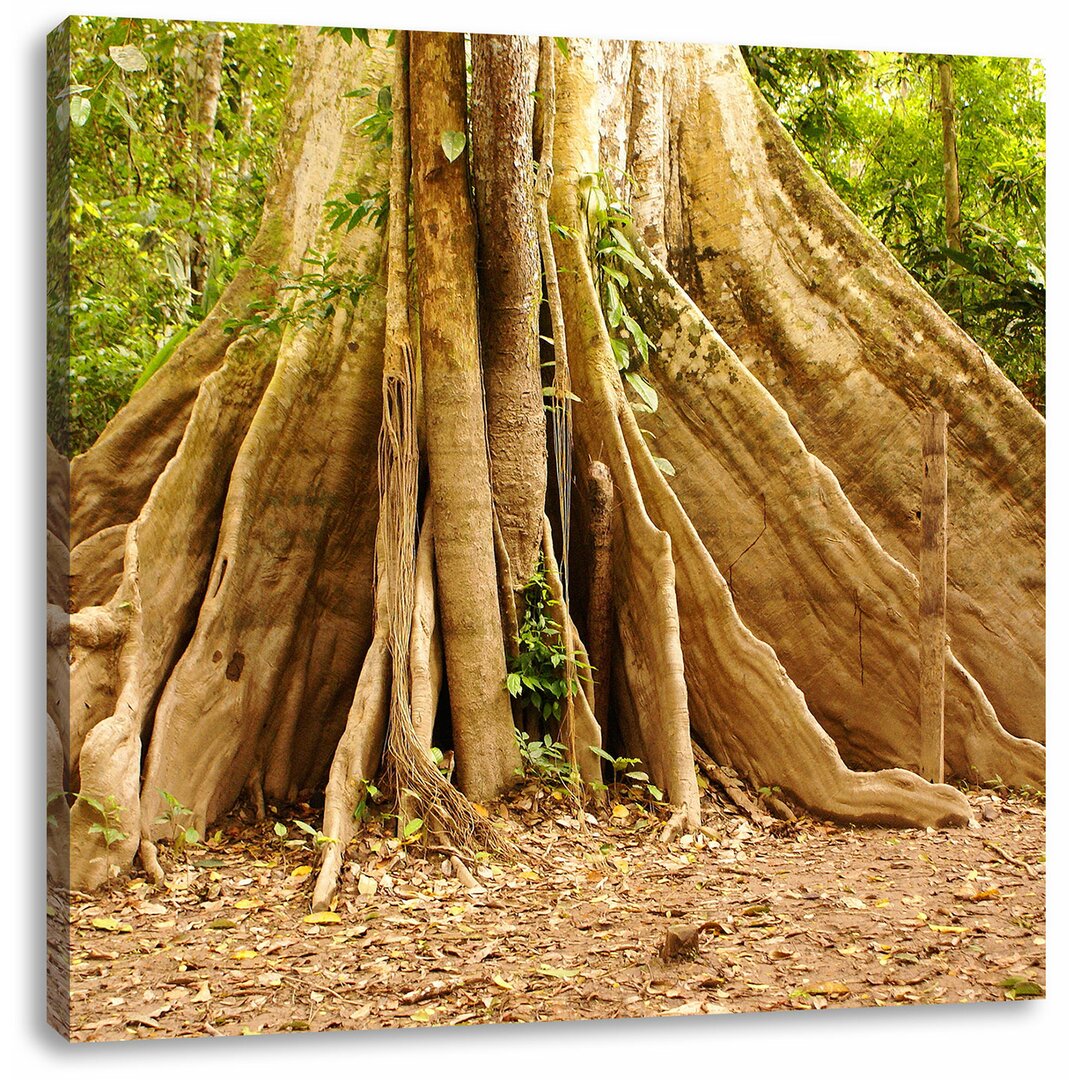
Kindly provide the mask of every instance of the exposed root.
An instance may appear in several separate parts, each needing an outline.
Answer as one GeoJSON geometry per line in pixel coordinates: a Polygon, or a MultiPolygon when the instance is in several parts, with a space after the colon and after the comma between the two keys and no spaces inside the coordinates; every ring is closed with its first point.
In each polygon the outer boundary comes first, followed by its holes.
{"type": "Polygon", "coordinates": [[[155,841],[145,837],[140,840],[139,847],[139,857],[145,872],[155,884],[159,885],[165,882],[166,876],[159,860],[155,841]]]}
{"type": "Polygon", "coordinates": [[[413,610],[409,651],[409,696],[413,726],[422,745],[431,746],[436,712],[444,670],[441,635],[437,614],[437,596],[433,522],[429,497],[425,504],[417,552],[413,610]]]}
{"type": "Polygon", "coordinates": [[[383,748],[385,727],[390,705],[391,662],[388,641],[388,621],[385,584],[380,581],[377,591],[377,610],[375,631],[360,673],[345,729],[334,756],[326,789],[322,832],[331,839],[323,846],[323,857],[313,896],[313,911],[328,910],[336,893],[345,849],[357,831],[355,810],[361,799],[361,784],[376,777],[383,748]]]}
{"type": "MultiPolygon", "coordinates": [[[[642,321],[661,346],[649,372],[660,393],[660,409],[651,422],[662,450],[677,469],[670,486],[679,495],[677,510],[664,477],[651,482],[650,513],[661,504],[672,507],[663,527],[686,534],[695,558],[725,567],[738,555],[739,563],[724,589],[737,597],[740,617],[755,636],[772,646],[812,711],[849,761],[866,767],[917,766],[920,744],[917,721],[918,679],[918,595],[916,579],[886,553],[851,506],[832,473],[810,454],[782,411],[640,241],[636,249],[654,276],[639,293],[642,321]],[[763,500],[770,509],[765,530],[761,528],[763,500]]],[[[1043,749],[1005,733],[979,686],[950,653],[947,671],[946,762],[951,775],[993,774],[1037,777],[1044,765],[1043,749]]],[[[652,457],[639,438],[635,458],[639,465],[652,457]]]]}
{"type": "Polygon", "coordinates": [[[691,829],[700,828],[700,823],[694,823],[690,821],[686,808],[679,808],[670,816],[661,833],[661,843],[668,843],[691,829]]]}
{"type": "Polygon", "coordinates": [[[591,461],[587,469],[586,496],[589,518],[591,569],[586,630],[590,645],[591,679],[593,686],[593,708],[603,741],[607,741],[611,652],[612,609],[612,523],[614,496],[610,470],[600,461],[591,461]]]}
{"type": "Polygon", "coordinates": [[[727,775],[696,742],[692,742],[693,751],[696,764],[705,776],[721,788],[731,803],[744,813],[756,825],[763,828],[768,828],[773,824],[768,814],[764,812],[746,792],[741,784],[727,775]]]}
{"type": "Polygon", "coordinates": [[[577,768],[582,783],[589,784],[601,781],[599,757],[590,750],[594,746],[602,746],[600,730],[580,682],[573,656],[574,635],[557,568],[550,522],[545,514],[542,551],[547,583],[560,626],[564,649],[567,656],[565,675],[569,686],[577,685],[577,691],[566,699],[560,739],[568,748],[570,765],[577,768]]]}

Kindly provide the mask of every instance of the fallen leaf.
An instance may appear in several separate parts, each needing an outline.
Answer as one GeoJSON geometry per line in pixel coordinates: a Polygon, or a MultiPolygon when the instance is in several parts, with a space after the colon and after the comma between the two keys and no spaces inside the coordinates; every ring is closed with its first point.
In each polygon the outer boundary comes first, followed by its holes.
{"type": "Polygon", "coordinates": [[[1044,989],[1038,984],[1019,977],[1011,976],[1003,980],[999,985],[1006,990],[1006,996],[1011,999],[1019,997],[1040,997],[1044,995],[1044,989]]]}
{"type": "Polygon", "coordinates": [[[581,969],[569,969],[553,967],[546,964],[542,964],[535,969],[538,974],[561,979],[571,979],[576,977],[579,973],[581,969]]]}
{"type": "Polygon", "coordinates": [[[611,817],[618,819],[626,819],[629,815],[629,810],[624,804],[614,804],[611,809],[611,817]]]}
{"type": "Polygon", "coordinates": [[[92,924],[95,928],[110,932],[129,933],[133,932],[131,924],[120,923],[117,919],[109,917],[99,917],[93,919],[92,924]]]}
{"type": "Polygon", "coordinates": [[[328,924],[341,922],[341,916],[338,912],[325,911],[320,912],[314,912],[304,916],[302,921],[311,924],[328,924]]]}
{"type": "Polygon", "coordinates": [[[309,865],[305,865],[297,867],[291,871],[290,877],[302,878],[311,874],[313,868],[309,865]]]}
{"type": "Polygon", "coordinates": [[[192,997],[191,1001],[198,1003],[209,1002],[211,998],[208,981],[203,981],[197,993],[192,997]]]}
{"type": "Polygon", "coordinates": [[[258,955],[255,950],[247,949],[241,949],[232,954],[232,959],[242,960],[254,958],[258,955]]]}

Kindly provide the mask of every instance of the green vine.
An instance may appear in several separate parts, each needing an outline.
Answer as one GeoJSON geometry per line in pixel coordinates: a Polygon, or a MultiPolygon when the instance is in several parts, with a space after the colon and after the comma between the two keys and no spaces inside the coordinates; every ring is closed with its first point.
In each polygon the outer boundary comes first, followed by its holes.
{"type": "MultiPolygon", "coordinates": [[[[655,352],[657,347],[628,310],[625,299],[631,287],[631,271],[640,280],[653,281],[653,274],[637,254],[625,232],[632,226],[631,212],[619,199],[607,171],[602,170],[582,176],[579,186],[589,233],[588,249],[594,283],[599,294],[614,358],[624,380],[640,400],[632,403],[636,412],[655,413],[659,406],[659,396],[645,376],[651,351],[655,352]]],[[[674,475],[675,470],[666,459],[653,454],[654,461],[663,473],[674,475]]]]}
{"type": "MultiPolygon", "coordinates": [[[[566,653],[562,638],[560,622],[548,612],[558,604],[552,598],[542,563],[524,587],[524,612],[517,637],[518,655],[509,659],[506,686],[512,697],[521,699],[542,721],[561,721],[564,700],[578,692],[579,684],[575,673],[568,684],[566,677],[566,653]]],[[[587,669],[589,664],[575,655],[572,659],[576,668],[587,669]]]]}

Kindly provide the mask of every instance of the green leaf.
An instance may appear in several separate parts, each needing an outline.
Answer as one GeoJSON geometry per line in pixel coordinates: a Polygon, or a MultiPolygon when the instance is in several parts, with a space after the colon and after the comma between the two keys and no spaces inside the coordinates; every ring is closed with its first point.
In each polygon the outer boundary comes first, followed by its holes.
{"type": "Polygon", "coordinates": [[[423,827],[423,820],[418,818],[414,818],[405,825],[403,831],[403,838],[407,839],[419,832],[423,827]]]}
{"type": "Polygon", "coordinates": [[[464,132],[454,131],[443,131],[441,137],[441,146],[447,160],[452,163],[460,156],[466,146],[466,138],[464,132]]]}
{"type": "Polygon", "coordinates": [[[676,476],[676,470],[668,459],[662,457],[657,455],[653,455],[654,462],[659,470],[665,475],[672,476],[676,476]]]}
{"type": "Polygon", "coordinates": [[[176,330],[151,360],[135,384],[132,393],[142,388],[153,375],[164,365],[180,343],[188,334],[193,327],[189,326],[176,330]]]}
{"type": "Polygon", "coordinates": [[[103,95],[105,100],[109,107],[118,114],[133,134],[140,134],[139,126],[130,114],[111,92],[104,90],[103,95]]]}
{"type": "Polygon", "coordinates": [[[288,833],[287,826],[280,822],[275,822],[273,829],[274,833],[280,838],[284,838],[288,833]]]}
{"type": "Polygon", "coordinates": [[[569,60],[568,39],[564,35],[563,37],[555,36],[554,41],[555,45],[565,58],[569,60]]]}
{"type": "Polygon", "coordinates": [[[109,53],[112,60],[125,72],[134,72],[147,70],[147,61],[141,50],[135,45],[127,44],[116,46],[110,46],[109,53]]]}
{"type": "Polygon", "coordinates": [[[507,678],[507,688],[510,694],[515,697],[520,696],[522,689],[522,680],[520,674],[516,673],[510,673],[507,678]]]}
{"type": "Polygon", "coordinates": [[[68,114],[73,125],[77,127],[83,126],[89,118],[91,111],[91,104],[89,100],[83,97],[77,95],[70,98],[68,105],[68,114]]]}
{"type": "Polygon", "coordinates": [[[657,410],[659,402],[656,390],[637,372],[627,372],[625,376],[627,383],[636,391],[653,413],[657,410]]]}
{"type": "Polygon", "coordinates": [[[611,344],[617,367],[621,370],[625,370],[629,364],[629,346],[626,342],[616,338],[611,338],[611,344]]]}

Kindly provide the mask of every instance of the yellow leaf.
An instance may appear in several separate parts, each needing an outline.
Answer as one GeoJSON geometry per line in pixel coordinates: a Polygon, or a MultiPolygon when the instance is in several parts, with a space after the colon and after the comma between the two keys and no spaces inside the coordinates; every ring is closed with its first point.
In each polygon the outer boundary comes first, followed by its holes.
{"type": "Polygon", "coordinates": [[[625,805],[619,804],[614,804],[611,809],[611,815],[613,818],[622,819],[629,816],[629,810],[625,805]]]}
{"type": "Polygon", "coordinates": [[[572,969],[558,968],[545,964],[541,964],[536,970],[539,974],[562,979],[571,979],[577,976],[581,969],[572,969]]]}
{"type": "Polygon", "coordinates": [[[325,911],[320,912],[313,912],[303,917],[303,922],[311,924],[328,924],[341,922],[341,916],[338,912],[325,911]]]}
{"type": "Polygon", "coordinates": [[[805,989],[806,994],[812,994],[832,996],[842,996],[850,993],[850,989],[843,983],[832,981],[825,981],[818,983],[810,984],[805,989]]]}
{"type": "Polygon", "coordinates": [[[489,818],[489,812],[483,805],[476,803],[471,803],[474,809],[482,818],[489,818]]]}
{"type": "Polygon", "coordinates": [[[611,861],[615,868],[624,874],[629,873],[629,861],[625,858],[619,857],[615,857],[611,859],[611,861]]]}
{"type": "Polygon", "coordinates": [[[111,932],[132,933],[132,925],[120,923],[117,919],[109,917],[100,917],[93,919],[92,924],[95,928],[111,932]]]}
{"type": "Polygon", "coordinates": [[[889,906],[890,902],[888,898],[883,898],[876,901],[874,906],[877,908],[883,908],[889,906]]]}
{"type": "Polygon", "coordinates": [[[448,911],[450,915],[454,916],[463,914],[466,909],[463,905],[454,905],[449,907],[448,911]]]}
{"type": "Polygon", "coordinates": [[[971,897],[972,900],[979,901],[985,900],[997,897],[999,894],[999,890],[995,887],[988,888],[989,889],[977,892],[971,897]]]}
{"type": "Polygon", "coordinates": [[[248,899],[244,898],[235,902],[233,906],[237,909],[251,909],[261,907],[262,901],[255,899],[248,899]]]}
{"type": "Polygon", "coordinates": [[[290,876],[298,878],[306,877],[311,874],[313,868],[309,865],[303,865],[305,866],[300,866],[291,871],[291,875],[290,876]]]}
{"type": "Polygon", "coordinates": [[[497,986],[511,991],[517,988],[508,980],[497,974],[492,975],[492,980],[497,986]]]}
{"type": "Polygon", "coordinates": [[[535,881],[539,881],[541,876],[531,869],[525,869],[520,872],[520,876],[526,880],[535,881]]]}
{"type": "Polygon", "coordinates": [[[232,959],[243,960],[250,959],[255,957],[258,955],[256,951],[249,949],[241,949],[232,954],[232,959]]]}
{"type": "Polygon", "coordinates": [[[935,932],[944,934],[951,933],[960,933],[969,932],[971,928],[963,926],[940,925],[928,924],[928,929],[935,932]]]}

